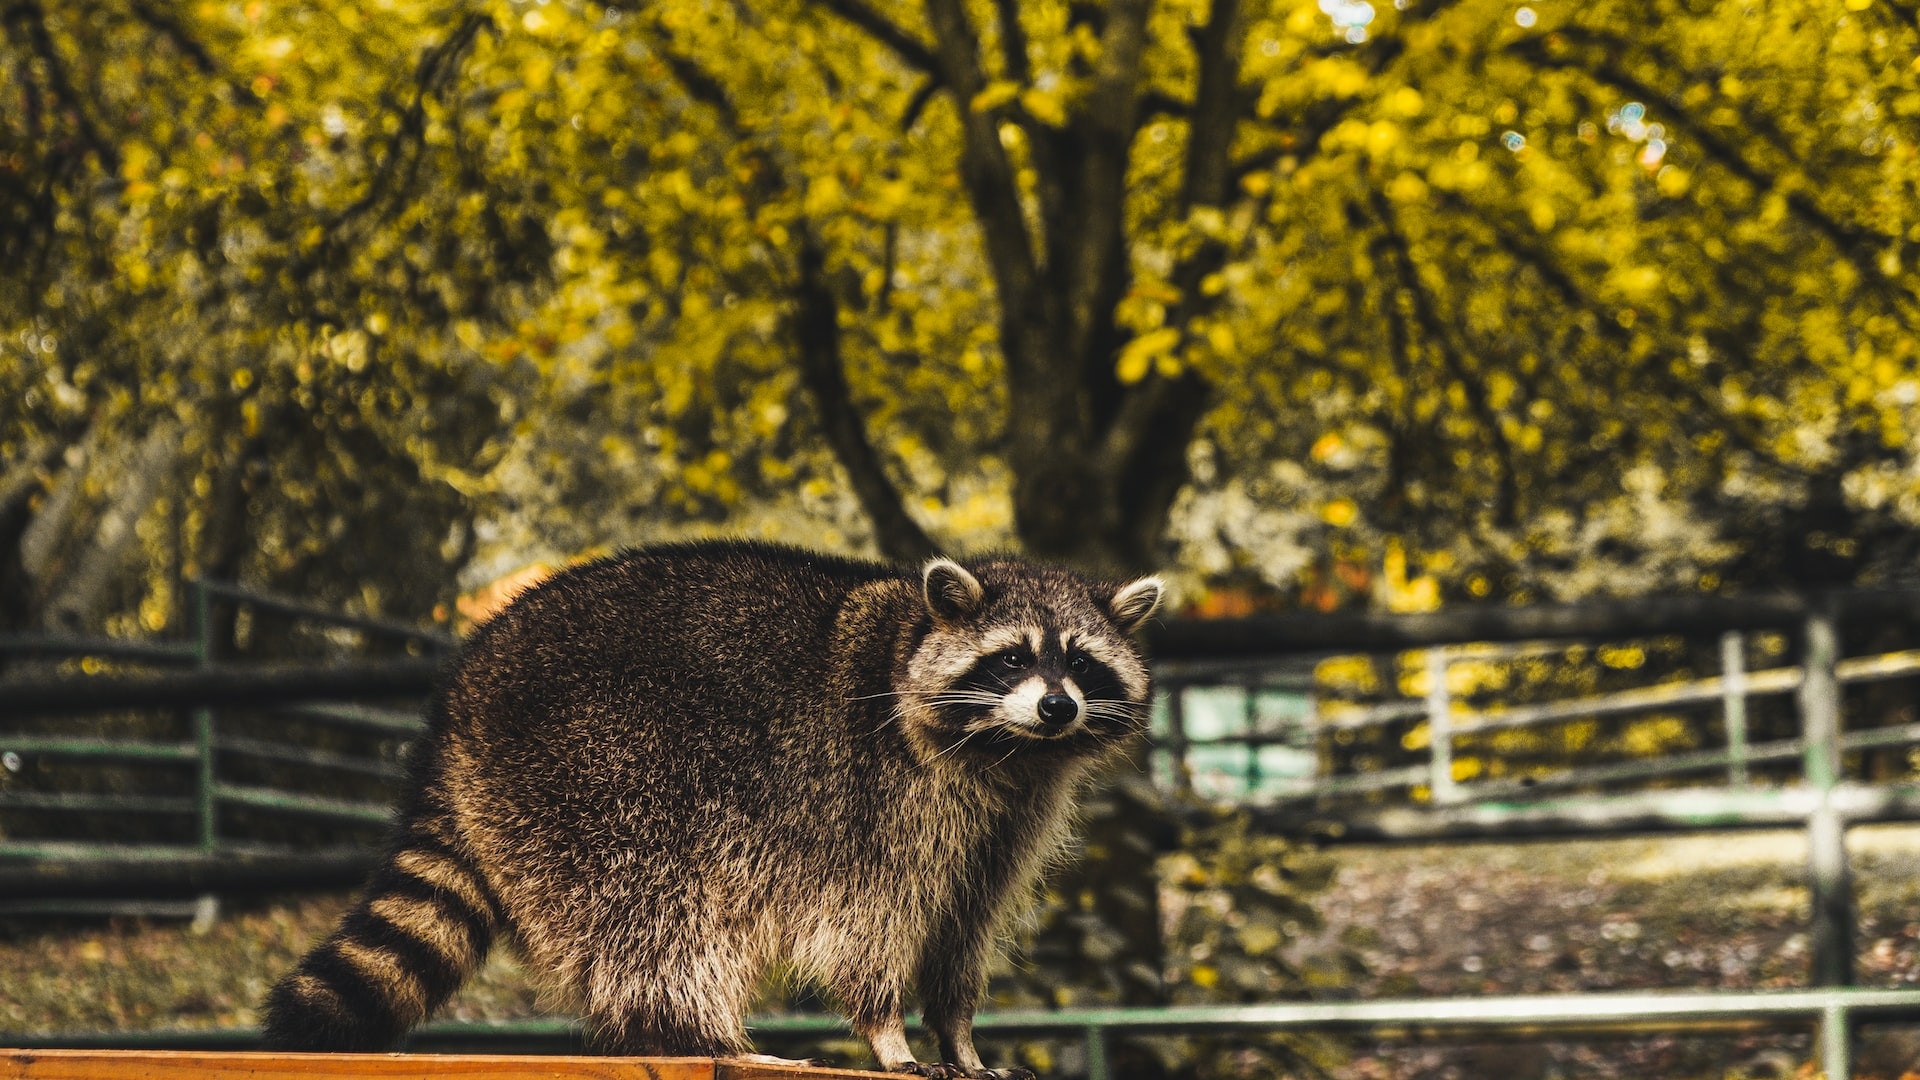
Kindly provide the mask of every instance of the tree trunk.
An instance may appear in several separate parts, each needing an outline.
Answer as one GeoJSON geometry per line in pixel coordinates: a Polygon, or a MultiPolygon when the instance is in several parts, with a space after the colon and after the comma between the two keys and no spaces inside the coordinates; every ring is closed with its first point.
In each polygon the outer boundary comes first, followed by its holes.
{"type": "Polygon", "coordinates": [[[132,457],[112,499],[42,617],[47,628],[72,633],[94,628],[104,613],[111,587],[119,581],[125,552],[136,539],[137,522],[153,504],[167,476],[178,460],[181,452],[178,424],[164,420],[151,430],[132,457]]]}
{"type": "Polygon", "coordinates": [[[23,558],[22,541],[34,519],[32,497],[40,482],[41,473],[54,459],[58,446],[52,439],[31,443],[0,478],[0,632],[17,632],[31,625],[32,583],[23,558]]]}

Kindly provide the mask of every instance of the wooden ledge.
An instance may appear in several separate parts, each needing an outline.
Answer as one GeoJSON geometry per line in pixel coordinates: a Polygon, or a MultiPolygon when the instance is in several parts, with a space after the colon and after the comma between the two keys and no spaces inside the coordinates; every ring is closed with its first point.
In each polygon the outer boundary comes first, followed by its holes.
{"type": "Polygon", "coordinates": [[[857,1080],[874,1080],[878,1074],[848,1070],[755,1064],[708,1058],[652,1058],[518,1055],[350,1054],[112,1050],[0,1050],[0,1080],[275,1080],[374,1077],[417,1078],[449,1077],[464,1080],[857,1080]]]}

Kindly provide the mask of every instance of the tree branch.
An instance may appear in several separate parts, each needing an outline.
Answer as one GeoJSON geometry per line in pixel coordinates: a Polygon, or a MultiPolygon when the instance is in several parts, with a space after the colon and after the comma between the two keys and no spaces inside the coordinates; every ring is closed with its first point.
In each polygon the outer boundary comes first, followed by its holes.
{"type": "Polygon", "coordinates": [[[814,0],[822,7],[865,32],[887,47],[911,67],[936,79],[943,79],[942,64],[932,49],[915,36],[860,0],[814,0]]]}
{"type": "Polygon", "coordinates": [[[79,131],[80,140],[95,154],[105,172],[118,173],[120,166],[118,148],[101,134],[83,100],[73,86],[67,65],[46,25],[46,13],[38,0],[16,0],[4,15],[5,22],[23,24],[30,49],[46,65],[47,79],[59,105],[71,111],[79,131]]]}
{"type": "Polygon", "coordinates": [[[1183,119],[1188,117],[1194,107],[1192,103],[1183,101],[1161,90],[1149,90],[1137,98],[1136,107],[1135,130],[1137,132],[1156,120],[1167,118],[1183,119]]]}
{"type": "Polygon", "coordinates": [[[905,511],[900,494],[888,478],[856,408],[845,375],[839,327],[839,304],[826,279],[824,253],[810,232],[801,236],[793,327],[800,356],[803,379],[819,414],[823,433],[849,477],[854,491],[873,526],[876,542],[886,557],[899,561],[920,561],[935,554],[937,549],[925,532],[905,511]]]}
{"type": "MultiPolygon", "coordinates": [[[[1868,281],[1885,282],[1886,276],[1879,266],[1876,248],[1883,248],[1894,239],[1858,225],[1843,223],[1826,212],[1802,190],[1790,190],[1784,194],[1787,207],[1829,241],[1868,281]]],[[[1573,57],[1556,55],[1539,39],[1527,39],[1509,46],[1511,51],[1545,68],[1579,71],[1628,94],[1648,100],[1665,100],[1664,94],[1606,59],[1583,61],[1573,57]]],[[[1761,168],[1733,145],[1683,113],[1677,113],[1676,124],[1684,124],[1688,137],[1702,148],[1708,156],[1763,193],[1771,193],[1780,187],[1780,178],[1761,168]]]]}
{"type": "Polygon", "coordinates": [[[1151,564],[1172,503],[1189,478],[1188,453],[1196,430],[1211,403],[1213,387],[1197,373],[1187,369],[1171,379],[1152,372],[1126,396],[1101,445],[1102,458],[1113,463],[1114,496],[1122,505],[1127,557],[1141,569],[1151,564]]]}
{"type": "MultiPolygon", "coordinates": [[[[1523,238],[1527,235],[1518,221],[1486,221],[1497,245],[1518,263],[1533,270],[1569,310],[1597,312],[1604,308],[1545,249],[1523,238]]],[[[1668,372],[1667,385],[1675,387],[1701,409],[1700,417],[1708,419],[1714,430],[1726,433],[1740,448],[1775,465],[1785,465],[1748,418],[1728,413],[1723,404],[1712,396],[1712,387],[1695,380],[1674,376],[1666,365],[1653,365],[1654,373],[1668,372]]],[[[1598,318],[1596,333],[1624,356],[1634,335],[1610,319],[1598,318]]],[[[1440,195],[1442,204],[1484,219],[1486,210],[1469,206],[1450,192],[1440,195]]],[[[1729,341],[1715,344],[1724,352],[1737,353],[1729,341]]],[[[1752,363],[1737,365],[1746,370],[1756,370],[1752,363]]],[[[1672,341],[1668,345],[1678,351],[1679,342],[1672,341]]]]}
{"type": "Polygon", "coordinates": [[[426,50],[416,68],[414,99],[401,114],[398,129],[382,157],[366,193],[339,214],[335,227],[361,215],[380,202],[390,190],[402,159],[410,157],[424,143],[426,124],[426,100],[441,91],[458,70],[461,59],[481,31],[493,26],[491,15],[473,11],[463,19],[446,41],[426,50]]]}
{"type": "Polygon", "coordinates": [[[1019,9],[1018,0],[995,0],[995,5],[1001,40],[1003,62],[1007,78],[1022,84],[1027,82],[1030,72],[1030,66],[1027,55],[1027,39],[1019,20],[1019,9]]]}
{"type": "Polygon", "coordinates": [[[712,75],[691,59],[669,49],[661,48],[655,50],[690,97],[714,109],[723,124],[738,136],[744,137],[746,133],[736,109],[724,86],[712,75]]]}
{"type": "Polygon", "coordinates": [[[1126,173],[1134,130],[1141,61],[1146,42],[1146,22],[1151,6],[1149,0],[1113,0],[1108,9],[1099,63],[1082,118],[1084,137],[1077,195],[1082,207],[1077,217],[1083,222],[1066,276],[1069,352],[1083,357],[1098,324],[1111,318],[1112,300],[1117,300],[1124,272],[1124,206],[1126,173]]]}
{"type": "Polygon", "coordinates": [[[1486,389],[1478,374],[1465,369],[1464,344],[1440,316],[1432,296],[1419,277],[1410,242],[1399,227],[1391,206],[1378,190],[1368,190],[1373,215],[1379,223],[1398,278],[1412,300],[1414,316],[1450,374],[1460,382],[1470,407],[1485,431],[1495,455],[1499,471],[1495,519],[1502,526],[1511,526],[1518,518],[1518,496],[1513,449],[1486,395],[1486,389]]]}
{"type": "Polygon", "coordinates": [[[165,37],[203,73],[212,74],[218,67],[211,55],[202,44],[191,35],[171,13],[159,10],[148,0],[131,0],[130,9],[136,18],[165,37]]]}
{"type": "Polygon", "coordinates": [[[1028,367],[1049,353],[1050,341],[1039,331],[1052,325],[1051,312],[1039,285],[1034,246],[1021,205],[1013,168],[1000,139],[998,118],[971,105],[985,85],[978,59],[978,43],[960,0],[925,0],[928,18],[938,44],[938,75],[952,93],[963,136],[961,174],[983,234],[987,255],[998,289],[1001,311],[1002,347],[1012,382],[1029,375],[1028,367]]]}
{"type": "Polygon", "coordinates": [[[1192,111],[1181,200],[1184,211],[1200,206],[1224,207],[1232,193],[1231,151],[1236,130],[1244,109],[1244,98],[1239,86],[1239,56],[1241,41],[1240,0],[1212,0],[1209,21],[1192,32],[1198,68],[1198,86],[1192,111]]]}
{"type": "Polygon", "coordinates": [[[899,129],[904,133],[910,131],[918,121],[927,106],[943,85],[937,76],[929,76],[923,79],[910,98],[898,124],[899,129]]]}
{"type": "MultiPolygon", "coordinates": [[[[876,543],[889,559],[917,562],[936,553],[936,546],[906,510],[901,494],[886,474],[879,455],[868,436],[846,378],[839,320],[840,306],[825,272],[825,251],[803,220],[796,230],[800,238],[790,326],[800,360],[802,380],[815,405],[821,431],[873,527],[876,543]]],[[[656,50],[691,96],[713,108],[736,139],[749,137],[724,85],[695,61],[665,48],[656,50]]],[[[774,161],[765,161],[774,190],[787,190],[791,186],[774,161]]],[[[892,260],[892,226],[887,227],[887,259],[892,260]]]]}

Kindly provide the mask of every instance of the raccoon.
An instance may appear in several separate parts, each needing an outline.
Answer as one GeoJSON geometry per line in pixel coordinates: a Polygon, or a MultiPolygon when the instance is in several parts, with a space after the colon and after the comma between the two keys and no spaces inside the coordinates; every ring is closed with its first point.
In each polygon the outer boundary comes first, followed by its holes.
{"type": "Polygon", "coordinates": [[[1163,585],[1153,576],[1118,585],[1008,558],[929,561],[917,571],[760,544],[717,542],[635,551],[571,569],[524,593],[472,635],[437,693],[393,843],[355,907],[267,996],[265,1028],[269,1046],[299,1050],[385,1050],[448,998],[502,934],[586,1019],[595,1048],[609,1053],[750,1057],[744,1016],[765,973],[777,962],[828,993],[887,1070],[933,1077],[1011,1078],[1029,1072],[985,1069],[970,1031],[997,930],[1062,844],[1076,787],[1144,728],[1150,676],[1130,637],[1159,605],[1163,585]],[[904,1009],[914,991],[944,1061],[917,1064],[904,1034],[904,1009]]]}

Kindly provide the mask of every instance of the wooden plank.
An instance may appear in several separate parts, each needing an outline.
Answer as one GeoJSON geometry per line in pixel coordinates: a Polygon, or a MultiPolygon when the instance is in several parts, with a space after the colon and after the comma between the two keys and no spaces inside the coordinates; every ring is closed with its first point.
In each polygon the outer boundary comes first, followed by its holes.
{"type": "Polygon", "coordinates": [[[875,1074],[844,1070],[758,1064],[701,1058],[658,1058],[498,1055],[369,1054],[311,1054],[247,1052],[66,1050],[0,1050],[0,1080],[306,1080],[367,1077],[418,1078],[452,1077],[462,1080],[855,1080],[873,1080],[875,1074]]]}

